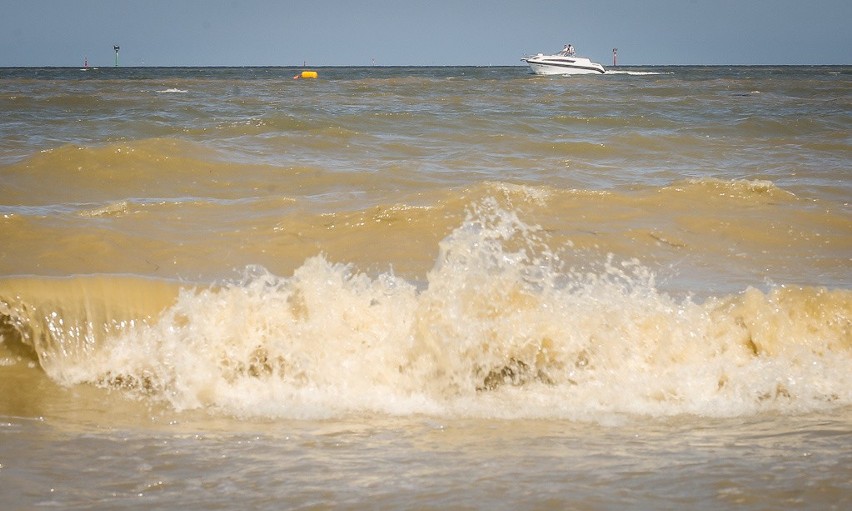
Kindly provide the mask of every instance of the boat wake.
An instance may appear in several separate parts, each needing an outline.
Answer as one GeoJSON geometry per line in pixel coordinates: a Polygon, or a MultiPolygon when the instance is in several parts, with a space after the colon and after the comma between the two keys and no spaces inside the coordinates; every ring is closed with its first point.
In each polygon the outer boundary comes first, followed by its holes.
{"type": "Polygon", "coordinates": [[[617,74],[621,75],[640,76],[656,75],[673,74],[670,72],[643,71],[634,71],[616,70],[608,69],[605,74],[613,75],[617,74]]]}

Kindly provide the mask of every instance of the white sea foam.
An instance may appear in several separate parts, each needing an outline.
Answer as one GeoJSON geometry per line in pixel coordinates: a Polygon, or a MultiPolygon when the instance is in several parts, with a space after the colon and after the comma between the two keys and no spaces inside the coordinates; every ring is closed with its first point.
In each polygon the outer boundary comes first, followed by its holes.
{"type": "Polygon", "coordinates": [[[657,75],[666,74],[674,74],[670,72],[639,71],[635,71],[617,70],[608,69],[605,74],[617,74],[637,76],[657,75]]]}
{"type": "MultiPolygon", "coordinates": [[[[154,320],[120,323],[102,340],[88,339],[75,357],[70,340],[38,347],[37,351],[54,350],[45,369],[53,378],[67,384],[87,382],[124,389],[143,398],[166,401],[178,410],[207,408],[238,416],[323,417],[355,413],[428,414],[453,416],[603,418],[614,414],[735,416],[763,411],[798,412],[852,403],[852,347],[849,339],[852,297],[848,291],[782,288],[764,292],[755,289],[698,303],[688,298],[677,299],[658,290],[654,276],[638,261],[609,258],[588,269],[566,268],[541,231],[487,198],[440,245],[439,256],[423,290],[389,272],[372,277],[321,256],[311,257],[290,277],[275,276],[261,268],[249,268],[242,279],[205,289],[183,288],[175,303],[154,320]]],[[[81,324],[52,318],[51,336],[62,336],[62,325],[81,324]]]]}

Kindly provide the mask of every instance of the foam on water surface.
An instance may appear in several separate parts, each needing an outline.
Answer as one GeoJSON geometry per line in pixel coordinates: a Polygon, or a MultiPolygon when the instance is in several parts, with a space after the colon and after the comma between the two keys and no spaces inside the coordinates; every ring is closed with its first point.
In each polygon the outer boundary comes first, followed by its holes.
{"type": "Polygon", "coordinates": [[[78,278],[69,295],[47,299],[42,294],[11,291],[13,282],[0,292],[5,337],[31,345],[46,373],[63,385],[94,384],[122,390],[139,398],[165,402],[179,410],[204,408],[235,416],[313,418],[367,413],[522,418],[603,418],[614,414],[734,416],[769,411],[795,413],[852,404],[852,294],[846,290],[782,286],[711,297],[701,302],[691,297],[674,297],[658,289],[655,275],[639,261],[610,257],[582,268],[569,267],[562,258],[572,247],[554,247],[540,227],[529,224],[491,198],[472,206],[464,222],[441,242],[436,263],[421,286],[388,272],[370,276],[321,255],[309,258],[290,277],[276,276],[259,267],[246,268],[243,278],[205,287],[150,282],[144,279],[78,278]],[[152,302],[144,307],[125,290],[137,289],[152,302]]]}

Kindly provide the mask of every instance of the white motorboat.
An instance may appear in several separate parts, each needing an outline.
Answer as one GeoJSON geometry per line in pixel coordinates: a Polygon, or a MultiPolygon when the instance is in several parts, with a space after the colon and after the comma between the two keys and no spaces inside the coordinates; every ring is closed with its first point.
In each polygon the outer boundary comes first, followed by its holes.
{"type": "Polygon", "coordinates": [[[575,56],[572,48],[570,51],[563,50],[563,51],[555,54],[547,55],[540,53],[534,56],[525,57],[521,59],[529,65],[533,73],[540,75],[561,75],[584,74],[602,74],[606,72],[604,68],[601,64],[593,62],[589,58],[575,56]]]}

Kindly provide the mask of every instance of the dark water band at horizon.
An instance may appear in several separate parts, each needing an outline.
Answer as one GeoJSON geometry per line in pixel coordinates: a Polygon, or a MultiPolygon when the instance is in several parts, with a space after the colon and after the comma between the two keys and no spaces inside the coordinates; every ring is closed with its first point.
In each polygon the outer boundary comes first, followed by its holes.
{"type": "Polygon", "coordinates": [[[684,67],[630,68],[599,77],[535,77],[523,68],[321,68],[318,80],[292,80],[298,68],[0,69],[0,436],[0,498],[14,506],[58,505],[68,508],[136,508],[175,504],[200,509],[236,502],[255,508],[377,507],[714,508],[721,506],[841,509],[851,500],[849,445],[852,402],[852,230],[850,163],[852,84],[848,67],[684,67]]]}

